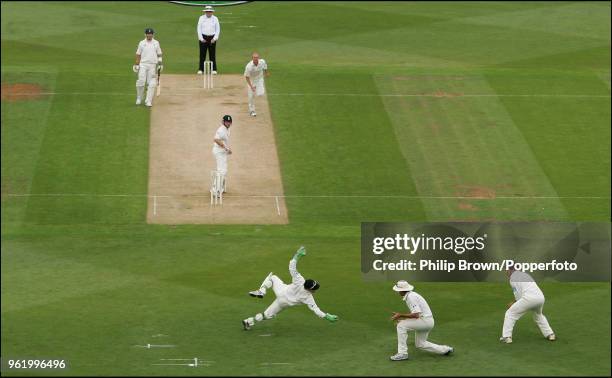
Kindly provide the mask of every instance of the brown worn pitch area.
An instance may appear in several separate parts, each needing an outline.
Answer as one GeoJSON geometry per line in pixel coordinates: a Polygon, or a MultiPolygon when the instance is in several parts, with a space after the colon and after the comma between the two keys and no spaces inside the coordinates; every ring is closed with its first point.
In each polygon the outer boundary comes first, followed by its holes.
{"type": "Polygon", "coordinates": [[[39,98],[41,95],[41,87],[35,84],[19,83],[7,84],[9,83],[1,83],[1,100],[9,102],[22,101],[33,100],[39,98]]]}
{"type": "Polygon", "coordinates": [[[256,97],[257,118],[248,115],[246,84],[242,75],[218,75],[214,77],[214,89],[204,90],[202,76],[190,75],[161,75],[161,95],[155,98],[151,110],[149,187],[147,219],[148,223],[167,224],[285,224],[289,222],[284,197],[274,133],[266,96],[256,97]],[[224,196],[223,205],[211,206],[210,201],[210,171],[216,169],[216,163],[212,152],[213,138],[224,114],[233,116],[230,140],[233,153],[229,158],[227,184],[227,192],[224,196]]]}

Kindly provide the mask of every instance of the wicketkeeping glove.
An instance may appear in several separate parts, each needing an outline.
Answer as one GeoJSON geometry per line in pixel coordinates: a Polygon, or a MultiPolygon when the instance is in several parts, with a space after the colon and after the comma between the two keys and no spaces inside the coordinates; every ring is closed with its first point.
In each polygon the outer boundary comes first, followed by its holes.
{"type": "Polygon", "coordinates": [[[331,314],[327,313],[324,318],[329,321],[332,322],[336,322],[338,320],[338,316],[331,314]]]}
{"type": "Polygon", "coordinates": [[[306,255],[306,250],[304,246],[301,246],[295,254],[293,258],[296,260],[300,260],[298,259],[306,255]]]}
{"type": "Polygon", "coordinates": [[[137,73],[138,72],[140,67],[138,66],[140,65],[133,65],[133,72],[137,73]]]}

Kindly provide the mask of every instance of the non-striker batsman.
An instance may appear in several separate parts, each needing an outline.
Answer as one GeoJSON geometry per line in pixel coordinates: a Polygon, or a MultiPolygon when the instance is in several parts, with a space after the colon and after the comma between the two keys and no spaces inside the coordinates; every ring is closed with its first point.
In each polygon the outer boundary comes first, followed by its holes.
{"type": "Polygon", "coordinates": [[[159,42],[154,39],[154,30],[148,27],[145,31],[145,39],[139,42],[136,52],[135,63],[132,70],[139,76],[136,82],[137,96],[136,105],[141,105],[145,90],[145,85],[147,85],[147,90],[145,104],[147,107],[151,107],[156,90],[157,82],[157,76],[158,64],[160,72],[163,68],[162,63],[162,51],[159,42]]]}

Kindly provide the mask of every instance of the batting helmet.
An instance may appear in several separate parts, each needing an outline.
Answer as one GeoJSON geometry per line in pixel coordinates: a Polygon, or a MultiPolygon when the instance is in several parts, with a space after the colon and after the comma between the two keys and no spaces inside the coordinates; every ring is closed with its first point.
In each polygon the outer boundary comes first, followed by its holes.
{"type": "Polygon", "coordinates": [[[232,117],[229,115],[224,115],[222,120],[225,121],[232,122],[232,117]]]}
{"type": "Polygon", "coordinates": [[[146,28],[145,30],[145,34],[154,34],[154,30],[151,28],[146,28]]]}

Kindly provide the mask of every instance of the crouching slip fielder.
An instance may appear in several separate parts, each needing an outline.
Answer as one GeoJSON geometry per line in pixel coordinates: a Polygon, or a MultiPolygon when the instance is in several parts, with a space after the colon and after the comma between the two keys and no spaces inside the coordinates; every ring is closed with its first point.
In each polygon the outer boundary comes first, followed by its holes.
{"type": "Polygon", "coordinates": [[[543,315],[542,311],[545,300],[543,293],[530,275],[524,272],[516,270],[511,266],[507,273],[516,300],[510,303],[505,314],[502,333],[501,342],[506,343],[512,343],[512,334],[515,323],[519,319],[528,311],[533,311],[533,318],[538,327],[545,338],[550,341],[555,341],[556,337],[548,322],[547,318],[543,315]]]}
{"type": "Polygon", "coordinates": [[[338,316],[322,312],[316,304],[312,295],[320,286],[317,281],[310,279],[305,280],[301,274],[297,271],[297,262],[302,256],[306,255],[306,251],[304,247],[300,247],[289,263],[289,271],[292,277],[292,283],[289,285],[285,284],[281,279],[272,273],[267,276],[263,282],[259,290],[249,292],[250,296],[261,298],[266,294],[267,289],[272,288],[276,296],[276,300],[263,312],[242,321],[245,330],[249,330],[257,322],[274,318],[277,314],[285,308],[295,306],[301,304],[305,304],[319,317],[334,322],[338,320],[338,316]]]}
{"type": "Polygon", "coordinates": [[[138,76],[136,83],[137,94],[136,105],[141,105],[145,89],[145,84],[147,84],[147,92],[145,102],[146,107],[151,107],[157,84],[157,70],[163,71],[162,58],[162,51],[159,42],[153,38],[154,34],[154,30],[148,27],[145,31],[145,39],[140,42],[137,48],[135,62],[133,66],[133,70],[138,76]]]}
{"type": "Polygon", "coordinates": [[[394,312],[391,319],[397,322],[398,353],[389,358],[393,361],[407,360],[409,358],[407,344],[407,333],[410,331],[415,331],[415,347],[435,354],[448,355],[454,351],[454,348],[446,345],[440,345],[427,341],[428,336],[431,330],[434,326],[434,319],[430,307],[423,297],[417,293],[413,291],[414,287],[405,281],[398,281],[393,290],[398,292],[407,305],[411,313],[402,313],[394,312]]]}

